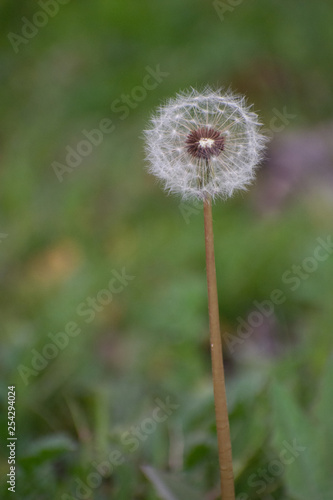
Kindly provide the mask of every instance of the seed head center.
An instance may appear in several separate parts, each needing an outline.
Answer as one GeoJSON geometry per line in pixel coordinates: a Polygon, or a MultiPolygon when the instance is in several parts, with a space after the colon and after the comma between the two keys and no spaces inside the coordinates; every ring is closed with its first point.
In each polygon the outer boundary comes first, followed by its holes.
{"type": "Polygon", "coordinates": [[[185,146],[187,151],[192,157],[200,160],[203,159],[207,161],[212,157],[218,157],[224,149],[225,139],[223,135],[217,130],[207,126],[203,126],[190,132],[187,136],[185,142],[185,146]]]}
{"type": "Polygon", "coordinates": [[[199,141],[199,143],[200,147],[205,148],[211,148],[213,145],[215,141],[213,139],[209,138],[201,138],[199,141]]]}

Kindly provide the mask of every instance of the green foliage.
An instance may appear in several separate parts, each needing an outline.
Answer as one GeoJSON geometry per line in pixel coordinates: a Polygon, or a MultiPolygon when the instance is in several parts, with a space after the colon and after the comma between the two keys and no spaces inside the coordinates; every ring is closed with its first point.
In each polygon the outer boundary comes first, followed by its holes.
{"type": "Polygon", "coordinates": [[[75,449],[74,442],[66,436],[58,435],[52,435],[41,438],[32,443],[22,456],[21,459],[23,466],[35,467],[51,460],[56,460],[58,457],[75,449]]]}
{"type": "Polygon", "coordinates": [[[185,498],[190,498],[194,500],[200,500],[202,497],[202,493],[192,487],[188,486],[187,484],[174,474],[174,475],[165,473],[158,471],[151,467],[145,466],[147,467],[143,467],[143,471],[145,474],[155,487],[158,493],[160,498],[164,500],[179,500],[185,498]]]}
{"type": "Polygon", "coordinates": [[[333,486],[332,471],[331,465],[333,461],[332,434],[332,386],[333,364],[331,358],[324,371],[318,394],[317,402],[311,410],[312,415],[306,416],[287,390],[278,384],[274,384],[271,394],[274,411],[274,420],[273,425],[275,450],[281,449],[286,441],[294,444],[294,459],[286,468],[285,474],[286,488],[292,498],[304,500],[318,498],[325,500],[330,498],[333,486]]]}
{"type": "Polygon", "coordinates": [[[285,477],[287,489],[292,498],[302,499],[323,498],[324,489],[322,484],[319,480],[318,473],[320,473],[321,465],[315,444],[317,440],[314,434],[313,428],[308,420],[301,411],[288,392],[277,384],[272,390],[272,396],[275,420],[273,422],[275,449],[291,447],[293,455],[288,458],[288,463],[286,467],[285,477]]]}
{"type": "MultiPolygon", "coordinates": [[[[17,463],[17,500],[76,499],[152,500],[178,498],[218,498],[219,477],[209,350],[202,207],[182,204],[180,199],[165,196],[144,169],[141,133],[154,106],[183,87],[219,84],[247,94],[268,129],[275,111],[285,107],[296,116],[284,133],[332,118],[332,92],[333,6],[328,2],[269,1],[241,2],[227,10],[223,21],[216,6],[227,2],[203,2],[199,0],[69,2],[15,54],[7,33],[21,33],[23,18],[32,20],[41,3],[4,0],[1,6],[0,99],[1,113],[0,252],[2,333],[0,355],[1,443],[7,442],[7,385],[16,385],[17,463]],[[84,138],[83,131],[96,129],[103,119],[111,119],[116,127],[71,171],[66,171],[60,183],[51,163],[64,163],[68,147],[75,148],[84,138]],[[144,99],[133,101],[124,120],[114,106],[141,86],[149,68],[158,68],[169,74],[144,99]],[[98,295],[123,268],[133,278],[105,305],[90,306],[86,301],[107,296],[98,295]],[[157,408],[169,398],[178,407],[168,414],[157,408]],[[77,325],[77,335],[67,334],[70,322],[77,325]],[[45,349],[57,337],[60,347],[45,349]]],[[[331,466],[333,462],[332,385],[333,260],[331,255],[294,288],[282,277],[314,253],[318,237],[325,238],[332,233],[331,185],[294,189],[273,211],[262,200],[272,196],[264,182],[269,173],[263,168],[258,184],[250,193],[214,207],[216,258],[236,487],[238,500],[328,500],[332,497],[331,466]],[[274,289],[281,289],[284,299],[261,324],[242,337],[237,333],[240,317],[245,322],[258,303],[268,300],[274,289]],[[295,441],[305,448],[290,464],[281,462],[280,454],[295,441]],[[233,351],[227,341],[227,333],[235,339],[233,351]]],[[[1,498],[13,498],[6,485],[7,451],[4,445],[0,455],[1,498]]]]}

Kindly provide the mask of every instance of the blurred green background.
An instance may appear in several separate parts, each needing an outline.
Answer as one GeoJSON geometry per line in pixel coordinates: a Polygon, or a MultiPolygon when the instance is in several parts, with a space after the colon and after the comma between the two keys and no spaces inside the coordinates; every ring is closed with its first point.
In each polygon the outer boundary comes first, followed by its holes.
{"type": "Polygon", "coordinates": [[[164,500],[219,499],[218,465],[211,380],[202,212],[200,206],[167,196],[145,169],[142,133],[154,108],[181,89],[209,85],[229,87],[246,95],[260,115],[267,133],[272,139],[256,183],[249,191],[214,207],[216,258],[237,496],[238,500],[330,500],[333,496],[332,476],[333,452],[332,336],[333,260],[329,243],[332,232],[332,157],[333,6],[331,2],[262,0],[252,1],[156,0],[70,1],[42,0],[35,2],[2,0],[0,16],[1,36],[0,70],[1,98],[0,159],[1,164],[0,227],[1,289],[1,442],[0,472],[3,498],[31,499],[164,500]],[[16,385],[17,462],[15,495],[7,490],[7,385],[16,385]],[[246,323],[277,288],[285,299],[240,335],[240,318],[246,323]],[[321,249],[322,260],[313,260],[321,238],[329,244],[321,249]],[[111,280],[112,292],[104,292],[111,280]]]}

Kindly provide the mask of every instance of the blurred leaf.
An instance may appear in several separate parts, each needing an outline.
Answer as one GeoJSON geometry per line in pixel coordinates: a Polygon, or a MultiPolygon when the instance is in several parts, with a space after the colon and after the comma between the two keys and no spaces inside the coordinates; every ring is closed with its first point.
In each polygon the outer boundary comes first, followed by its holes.
{"type": "Polygon", "coordinates": [[[76,446],[73,440],[71,440],[68,436],[61,434],[56,435],[52,435],[44,437],[34,442],[27,450],[25,454],[21,459],[22,462],[31,465],[36,466],[50,460],[53,460],[58,458],[63,454],[67,452],[71,452],[75,450],[76,446]]]}
{"type": "Polygon", "coordinates": [[[204,463],[211,459],[212,452],[217,452],[217,443],[216,439],[209,438],[206,433],[202,433],[201,436],[195,436],[197,442],[189,442],[188,448],[189,448],[186,458],[186,467],[190,468],[204,463]]]}
{"type": "Polygon", "coordinates": [[[227,395],[228,409],[229,413],[232,413],[238,405],[250,402],[256,399],[266,383],[267,377],[267,370],[262,366],[260,371],[257,366],[255,370],[247,367],[246,371],[227,381],[227,395]]]}
{"type": "Polygon", "coordinates": [[[274,382],[271,392],[274,415],[273,442],[276,450],[282,462],[285,467],[284,474],[286,489],[293,498],[301,500],[322,500],[326,499],[323,489],[318,481],[320,474],[320,465],[316,451],[316,437],[313,427],[308,419],[295,402],[289,392],[280,383],[274,382]]]}
{"type": "Polygon", "coordinates": [[[333,492],[333,476],[332,472],[333,456],[333,431],[332,420],[333,398],[333,387],[332,383],[333,379],[333,358],[331,355],[324,369],[320,387],[318,401],[314,412],[316,419],[317,417],[316,426],[317,446],[321,464],[321,474],[320,481],[324,488],[329,492],[333,492]]]}
{"type": "Polygon", "coordinates": [[[149,466],[140,467],[146,476],[154,486],[161,499],[166,500],[182,500],[186,499],[197,500],[202,500],[203,496],[200,492],[187,484],[179,475],[171,474],[159,471],[149,466]]]}

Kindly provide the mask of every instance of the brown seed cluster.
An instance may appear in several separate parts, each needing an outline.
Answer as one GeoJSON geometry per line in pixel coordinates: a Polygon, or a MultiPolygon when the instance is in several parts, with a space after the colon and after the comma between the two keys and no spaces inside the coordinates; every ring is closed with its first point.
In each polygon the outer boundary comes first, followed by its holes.
{"type": "Polygon", "coordinates": [[[191,155],[196,158],[200,158],[208,160],[213,156],[218,156],[224,149],[224,137],[218,131],[208,127],[202,127],[198,129],[191,132],[187,137],[185,143],[187,152],[191,155]]]}

